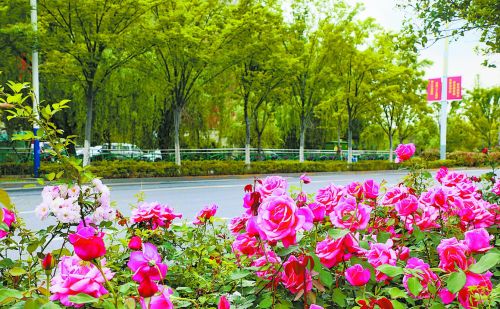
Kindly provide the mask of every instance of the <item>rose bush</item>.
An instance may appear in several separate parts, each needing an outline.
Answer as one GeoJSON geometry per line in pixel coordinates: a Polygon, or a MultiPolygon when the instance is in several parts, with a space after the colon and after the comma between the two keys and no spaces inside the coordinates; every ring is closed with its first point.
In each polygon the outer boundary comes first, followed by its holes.
{"type": "MultiPolygon", "coordinates": [[[[141,194],[128,217],[114,209],[111,191],[76,160],[60,156],[63,171],[46,177],[53,182],[42,190],[36,213],[42,220],[52,216],[56,224],[37,231],[28,230],[4,191],[0,191],[0,282],[0,307],[53,308],[66,307],[109,308],[394,308],[495,308],[500,304],[499,267],[500,256],[498,231],[500,220],[498,182],[494,173],[478,179],[443,168],[438,173],[435,181],[429,180],[429,173],[418,169],[411,170],[401,183],[391,186],[371,180],[353,182],[344,186],[330,183],[316,192],[306,192],[307,186],[315,178],[304,175],[300,178],[300,188],[293,188],[283,177],[273,176],[256,180],[242,189],[241,216],[226,221],[217,217],[217,204],[206,206],[193,218],[184,218],[171,207],[155,202],[147,202],[141,194]]],[[[56,155],[69,143],[48,125],[53,114],[66,106],[65,101],[40,110],[43,115],[39,125],[43,129],[43,138],[51,142],[56,155]]],[[[17,107],[10,115],[36,121],[15,94],[27,90],[12,83],[10,101],[17,107]]],[[[414,146],[401,146],[400,161],[411,161],[414,146]]]]}

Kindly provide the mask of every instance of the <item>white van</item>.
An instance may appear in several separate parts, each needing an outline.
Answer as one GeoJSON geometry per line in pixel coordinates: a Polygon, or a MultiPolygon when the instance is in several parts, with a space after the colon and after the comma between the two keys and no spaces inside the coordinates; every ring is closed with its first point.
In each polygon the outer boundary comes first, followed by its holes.
{"type": "Polygon", "coordinates": [[[133,144],[125,143],[114,143],[108,144],[106,143],[102,145],[101,153],[114,153],[123,155],[129,157],[133,158],[137,158],[143,156],[143,151],[137,146],[133,144]]]}

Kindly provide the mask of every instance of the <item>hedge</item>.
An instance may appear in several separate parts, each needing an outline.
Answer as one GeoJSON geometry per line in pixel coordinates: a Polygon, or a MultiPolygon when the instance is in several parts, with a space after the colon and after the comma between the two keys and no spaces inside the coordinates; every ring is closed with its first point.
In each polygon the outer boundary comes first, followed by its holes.
{"type": "MultiPolygon", "coordinates": [[[[307,161],[303,163],[291,160],[281,160],[253,162],[248,169],[242,161],[230,161],[208,160],[206,161],[183,161],[182,166],[178,167],[172,162],[119,161],[106,161],[92,162],[91,171],[102,178],[133,178],[156,177],[191,176],[257,174],[317,172],[358,171],[385,170],[398,169],[400,165],[381,160],[362,161],[349,165],[344,161],[307,161]]],[[[483,153],[461,152],[455,152],[447,154],[448,160],[429,160],[435,156],[424,154],[420,157],[413,158],[412,162],[418,163],[427,168],[438,168],[442,166],[454,167],[459,166],[476,167],[489,165],[488,159],[483,153]]],[[[9,175],[32,175],[33,167],[32,163],[0,163],[0,176],[9,175]]],[[[42,162],[41,173],[45,174],[61,170],[57,163],[50,163],[42,162]]],[[[500,152],[493,152],[488,155],[490,159],[500,163],[500,152]]],[[[408,166],[409,162],[405,162],[402,166],[408,166]]]]}

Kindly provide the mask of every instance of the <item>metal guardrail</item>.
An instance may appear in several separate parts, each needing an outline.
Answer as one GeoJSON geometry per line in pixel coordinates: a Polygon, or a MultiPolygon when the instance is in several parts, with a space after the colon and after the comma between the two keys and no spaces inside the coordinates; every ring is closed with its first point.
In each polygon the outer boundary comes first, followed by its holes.
{"type": "MultiPolygon", "coordinates": [[[[169,149],[139,150],[101,149],[90,149],[91,161],[110,160],[124,160],[128,159],[148,161],[175,161],[175,149],[169,149]]],[[[245,157],[245,148],[217,148],[215,149],[181,149],[181,160],[226,160],[243,161],[245,157]]],[[[299,149],[273,149],[265,148],[259,153],[258,148],[251,148],[250,155],[252,161],[263,160],[299,160],[299,149]]],[[[306,160],[313,161],[338,160],[347,160],[347,150],[343,150],[339,152],[333,150],[311,149],[305,149],[304,154],[306,160]]],[[[32,156],[32,149],[26,148],[18,148],[14,150],[11,148],[0,148],[0,162],[27,162],[31,160],[32,156]]],[[[353,158],[355,161],[364,160],[387,160],[389,155],[389,151],[363,150],[353,150],[353,158]]],[[[54,161],[54,158],[47,153],[41,153],[42,160],[49,161],[54,161]]],[[[81,153],[81,149],[77,149],[77,153],[81,153]]]]}

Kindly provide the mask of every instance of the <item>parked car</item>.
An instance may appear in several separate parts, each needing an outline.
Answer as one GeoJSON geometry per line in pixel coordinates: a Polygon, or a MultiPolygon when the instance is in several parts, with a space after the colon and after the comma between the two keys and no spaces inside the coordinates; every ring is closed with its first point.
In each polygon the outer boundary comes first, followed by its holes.
{"type": "Polygon", "coordinates": [[[144,152],[137,146],[133,144],[125,143],[113,143],[109,144],[103,144],[102,146],[101,153],[110,153],[119,154],[127,157],[130,158],[140,159],[144,154],[144,152]]]}
{"type": "Polygon", "coordinates": [[[139,159],[145,161],[157,162],[162,160],[162,155],[160,150],[153,150],[155,151],[150,151],[142,155],[139,159]]]}

